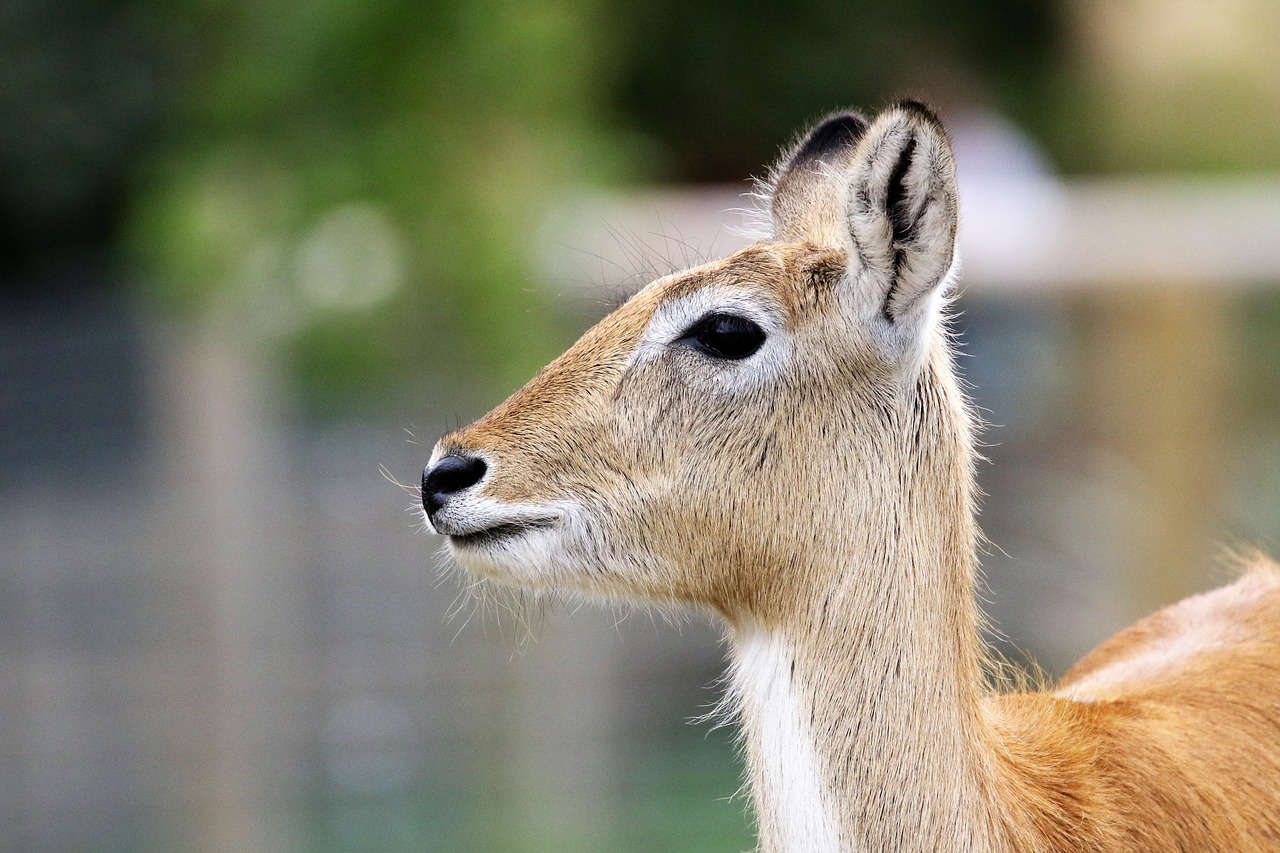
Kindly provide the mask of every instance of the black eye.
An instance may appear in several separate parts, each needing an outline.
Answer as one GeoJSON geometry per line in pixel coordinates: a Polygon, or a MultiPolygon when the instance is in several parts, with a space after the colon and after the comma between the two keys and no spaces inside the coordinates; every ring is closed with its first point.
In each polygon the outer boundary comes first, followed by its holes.
{"type": "Polygon", "coordinates": [[[680,340],[700,351],[717,358],[735,360],[747,358],[758,350],[767,338],[764,330],[752,320],[731,314],[715,313],[704,317],[688,329],[680,340]]]}

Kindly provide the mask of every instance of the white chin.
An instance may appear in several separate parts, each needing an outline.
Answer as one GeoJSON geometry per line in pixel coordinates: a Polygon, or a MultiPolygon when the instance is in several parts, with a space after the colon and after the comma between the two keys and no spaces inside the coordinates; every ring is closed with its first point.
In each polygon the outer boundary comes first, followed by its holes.
{"type": "Polygon", "coordinates": [[[532,587],[545,587],[553,584],[560,549],[557,542],[559,530],[532,528],[516,533],[472,539],[464,537],[450,537],[448,549],[460,566],[476,574],[507,583],[532,587]]]}

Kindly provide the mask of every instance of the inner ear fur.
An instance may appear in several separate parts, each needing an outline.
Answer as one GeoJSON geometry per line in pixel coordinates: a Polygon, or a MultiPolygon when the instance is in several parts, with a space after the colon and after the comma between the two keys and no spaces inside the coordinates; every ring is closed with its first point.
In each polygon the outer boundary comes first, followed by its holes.
{"type": "Polygon", "coordinates": [[[792,242],[808,242],[831,247],[843,246],[845,225],[840,214],[847,182],[847,168],[870,123],[859,113],[845,111],[831,114],[814,125],[789,151],[775,168],[769,181],[770,212],[775,240],[792,242]]]}
{"type": "Polygon", "coordinates": [[[880,113],[860,140],[851,162],[847,203],[847,230],[861,265],[860,287],[871,287],[883,319],[896,324],[924,310],[947,281],[954,265],[958,210],[954,161],[948,136],[934,112],[916,102],[906,100],[880,113]]]}

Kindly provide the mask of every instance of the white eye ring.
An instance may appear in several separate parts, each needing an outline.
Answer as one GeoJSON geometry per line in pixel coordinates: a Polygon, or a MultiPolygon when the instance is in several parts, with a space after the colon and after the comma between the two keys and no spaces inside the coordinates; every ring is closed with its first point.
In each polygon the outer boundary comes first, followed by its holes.
{"type": "Polygon", "coordinates": [[[764,293],[747,292],[741,287],[713,284],[664,302],[658,305],[631,360],[631,365],[641,364],[660,357],[673,345],[679,343],[699,323],[712,315],[729,315],[751,322],[766,334],[761,349],[766,349],[786,329],[781,320],[782,310],[764,293]]]}

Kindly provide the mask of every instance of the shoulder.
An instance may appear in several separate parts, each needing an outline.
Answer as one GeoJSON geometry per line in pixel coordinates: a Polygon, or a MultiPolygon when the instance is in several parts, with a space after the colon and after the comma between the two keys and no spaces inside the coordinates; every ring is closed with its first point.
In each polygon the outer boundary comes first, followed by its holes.
{"type": "Polygon", "coordinates": [[[1242,573],[1234,583],[1184,600],[1149,615],[1104,641],[1069,670],[1055,691],[1058,696],[1085,701],[1135,697],[1164,685],[1195,689],[1227,688],[1227,680],[1239,675],[1241,669],[1256,670],[1258,666],[1278,670],[1274,689],[1280,693],[1280,566],[1260,554],[1241,562],[1242,573]]]}

